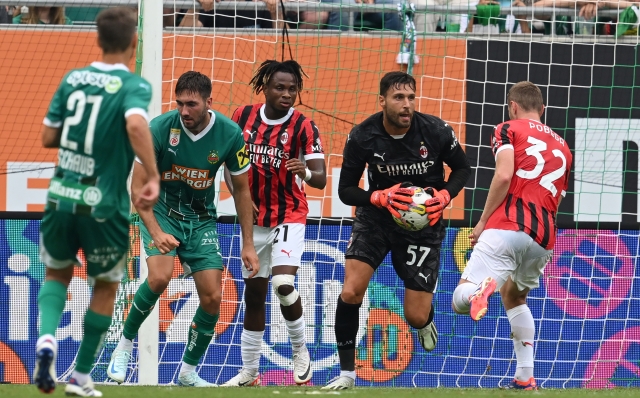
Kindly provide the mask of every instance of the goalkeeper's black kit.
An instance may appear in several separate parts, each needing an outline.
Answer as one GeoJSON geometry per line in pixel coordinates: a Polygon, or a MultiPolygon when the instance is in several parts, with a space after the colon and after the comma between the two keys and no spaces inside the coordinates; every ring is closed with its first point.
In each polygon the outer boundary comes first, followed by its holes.
{"type": "Polygon", "coordinates": [[[451,127],[442,119],[415,111],[409,131],[402,137],[388,135],[383,126],[383,115],[380,111],[353,128],[347,139],[344,151],[338,191],[341,201],[347,205],[356,206],[356,217],[345,258],[354,258],[369,264],[376,269],[390,250],[394,267],[408,289],[433,292],[438,274],[440,245],[445,234],[444,224],[441,220],[434,227],[428,226],[417,232],[406,231],[396,224],[387,210],[375,207],[370,202],[371,192],[406,182],[419,187],[432,187],[437,190],[446,189],[453,199],[464,186],[471,173],[467,158],[460,146],[451,127]],[[368,171],[368,191],[357,186],[366,167],[368,171]],[[452,169],[447,182],[444,177],[444,162],[452,169]]]}

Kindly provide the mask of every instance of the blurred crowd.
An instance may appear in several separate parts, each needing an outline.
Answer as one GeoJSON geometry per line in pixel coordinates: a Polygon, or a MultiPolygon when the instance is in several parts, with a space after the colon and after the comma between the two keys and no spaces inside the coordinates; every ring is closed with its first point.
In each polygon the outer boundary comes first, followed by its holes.
{"type": "MultiPolygon", "coordinates": [[[[572,0],[412,0],[417,7],[433,5],[452,8],[451,12],[442,14],[418,11],[414,18],[416,31],[428,33],[442,31],[452,32],[495,33],[534,33],[564,35],[583,34],[616,34],[637,35],[640,18],[637,4],[629,1],[572,0]],[[569,15],[542,16],[514,11],[508,14],[500,10],[509,7],[551,7],[574,10],[569,15]],[[615,10],[613,15],[601,16],[599,10],[615,10]]],[[[322,29],[366,31],[375,30],[403,31],[405,24],[396,11],[388,13],[371,12],[361,13],[347,10],[321,11],[299,10],[295,3],[302,0],[245,0],[250,1],[264,1],[267,10],[237,10],[217,9],[216,4],[223,0],[198,0],[194,9],[164,9],[164,26],[219,28],[280,28],[286,23],[290,29],[322,29]]],[[[74,8],[50,7],[0,6],[0,23],[27,24],[92,24],[101,8],[87,7],[74,8]]],[[[352,6],[358,3],[383,4],[394,10],[399,0],[321,0],[321,2],[352,6]]],[[[303,0],[309,5],[313,1],[303,0]]]]}

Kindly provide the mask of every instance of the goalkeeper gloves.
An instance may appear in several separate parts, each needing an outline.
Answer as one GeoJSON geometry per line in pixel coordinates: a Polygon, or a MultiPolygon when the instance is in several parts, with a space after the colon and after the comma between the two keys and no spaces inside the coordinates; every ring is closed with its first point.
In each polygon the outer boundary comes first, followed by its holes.
{"type": "Polygon", "coordinates": [[[370,201],[373,205],[379,208],[386,208],[395,218],[402,218],[398,210],[408,210],[409,208],[408,204],[411,204],[413,201],[412,197],[414,193],[414,189],[402,188],[401,184],[397,184],[387,189],[374,191],[371,196],[370,201]]]}
{"type": "Polygon", "coordinates": [[[428,214],[428,219],[430,220],[429,225],[434,226],[442,216],[443,211],[449,203],[451,199],[449,192],[445,189],[438,191],[433,188],[429,187],[424,190],[433,197],[425,202],[425,206],[428,214]]]}

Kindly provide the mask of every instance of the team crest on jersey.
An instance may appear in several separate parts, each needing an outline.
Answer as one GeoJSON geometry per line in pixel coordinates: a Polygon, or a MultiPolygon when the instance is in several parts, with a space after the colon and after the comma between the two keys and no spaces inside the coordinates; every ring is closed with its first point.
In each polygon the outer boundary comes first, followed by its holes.
{"type": "Polygon", "coordinates": [[[281,135],[280,138],[282,144],[284,145],[288,142],[289,138],[289,135],[286,129],[285,130],[281,135]]]}
{"type": "Polygon", "coordinates": [[[207,159],[209,163],[214,164],[216,164],[219,160],[220,159],[217,151],[215,150],[211,150],[211,151],[209,154],[207,159]]]}
{"type": "Polygon", "coordinates": [[[180,136],[180,129],[175,128],[171,128],[173,129],[170,129],[170,133],[169,142],[171,146],[176,146],[179,144],[180,136]]]}
{"type": "Polygon", "coordinates": [[[422,145],[419,150],[420,154],[422,158],[427,158],[428,154],[428,150],[427,149],[424,145],[422,145]]]}

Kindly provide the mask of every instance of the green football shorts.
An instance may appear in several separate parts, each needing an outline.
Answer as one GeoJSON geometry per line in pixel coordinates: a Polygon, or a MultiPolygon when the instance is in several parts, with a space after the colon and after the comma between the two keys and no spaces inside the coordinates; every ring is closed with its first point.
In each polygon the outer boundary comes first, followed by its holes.
{"type": "MultiPolygon", "coordinates": [[[[182,265],[185,277],[198,271],[210,269],[223,270],[223,265],[217,231],[217,224],[214,218],[203,221],[187,221],[153,212],[162,231],[175,237],[180,242],[179,246],[165,255],[178,257],[182,265]]],[[[150,234],[142,222],[140,223],[140,232],[147,258],[152,256],[163,255],[154,244],[150,234]]]]}
{"type": "Polygon", "coordinates": [[[73,264],[81,267],[81,263],[77,257],[79,249],[83,249],[87,263],[87,274],[91,279],[109,282],[120,282],[124,274],[126,260],[129,244],[129,219],[117,213],[107,219],[97,219],[87,216],[83,216],[52,210],[47,210],[43,218],[40,227],[40,253],[41,261],[50,269],[63,269],[73,264]]]}

